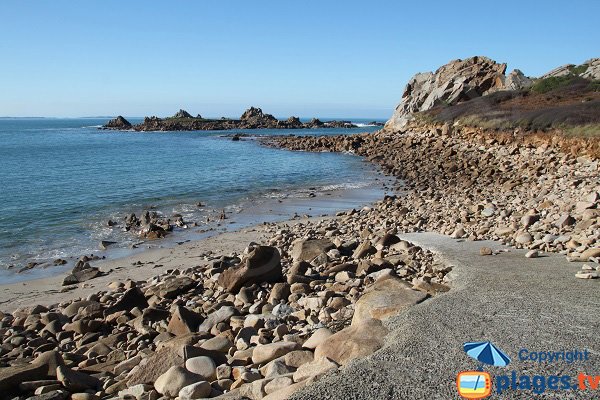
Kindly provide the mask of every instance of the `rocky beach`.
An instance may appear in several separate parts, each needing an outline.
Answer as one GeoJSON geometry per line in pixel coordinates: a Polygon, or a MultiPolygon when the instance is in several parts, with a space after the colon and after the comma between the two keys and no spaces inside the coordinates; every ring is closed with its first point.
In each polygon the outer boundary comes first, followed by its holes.
{"type": "MultiPolygon", "coordinates": [[[[42,400],[156,399],[165,398],[192,399],[449,398],[455,394],[452,380],[430,384],[431,370],[454,377],[458,370],[438,371],[446,353],[449,365],[476,368],[457,360],[456,342],[486,337],[510,344],[548,342],[543,322],[517,320],[519,304],[539,313],[550,307],[551,331],[566,326],[574,316],[579,323],[561,344],[589,347],[596,358],[587,367],[596,368],[598,351],[592,336],[599,326],[592,309],[600,278],[600,170],[596,129],[600,120],[598,91],[599,59],[559,68],[540,78],[525,77],[518,69],[506,75],[506,66],[482,56],[451,62],[434,72],[416,75],[407,86],[395,113],[380,132],[334,136],[282,136],[262,139],[263,145],[294,151],[354,153],[377,165],[395,180],[395,192],[364,208],[338,211],[337,215],[263,224],[170,249],[155,249],[124,259],[106,261],[81,258],[70,274],[77,279],[62,289],[62,276],[40,282],[0,286],[3,312],[0,316],[0,388],[4,398],[42,400]],[[509,310],[505,327],[491,318],[487,327],[473,310],[487,309],[500,317],[509,310]],[[592,311],[579,306],[571,294],[581,291],[592,311]],[[475,325],[477,332],[464,332],[475,325]]],[[[144,130],[186,130],[180,125],[169,125],[149,119],[137,128],[118,118],[108,128],[144,130]]],[[[150,216],[129,221],[136,230],[161,237],[150,216]]],[[[269,120],[258,108],[251,112],[269,120]]],[[[264,127],[261,121],[251,124],[253,128],[264,127]]]]}

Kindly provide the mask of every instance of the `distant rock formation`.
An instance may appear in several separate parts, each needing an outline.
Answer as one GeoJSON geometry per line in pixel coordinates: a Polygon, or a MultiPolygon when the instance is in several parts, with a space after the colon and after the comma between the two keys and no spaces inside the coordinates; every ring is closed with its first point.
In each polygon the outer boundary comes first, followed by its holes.
{"type": "Polygon", "coordinates": [[[171,118],[194,118],[193,116],[186,111],[182,109],[181,109],[171,118]]]}
{"type": "Polygon", "coordinates": [[[595,80],[600,80],[600,58],[593,58],[580,65],[571,64],[567,64],[556,68],[541,76],[540,79],[544,79],[554,77],[561,77],[570,75],[574,75],[579,76],[586,79],[595,80]]]}
{"type": "Polygon", "coordinates": [[[132,124],[123,117],[119,115],[114,119],[110,120],[105,126],[106,128],[115,129],[130,129],[132,128],[132,124]]]}
{"type": "Polygon", "coordinates": [[[392,131],[401,130],[410,120],[415,112],[425,111],[442,104],[455,104],[488,94],[500,90],[516,90],[532,85],[532,80],[524,76],[521,71],[516,70],[505,76],[506,64],[501,64],[484,56],[477,56],[462,60],[454,60],[441,67],[435,72],[417,73],[406,85],[401,102],[396,108],[392,118],[385,124],[385,129],[392,131]]]}
{"type": "Polygon", "coordinates": [[[199,115],[194,118],[186,110],[181,110],[172,117],[162,119],[155,116],[149,117],[145,117],[142,123],[134,126],[125,120],[126,125],[118,123],[114,119],[101,128],[106,129],[133,129],[137,131],[178,131],[211,130],[250,129],[299,129],[322,128],[353,128],[358,127],[349,121],[331,121],[323,122],[317,119],[313,119],[306,123],[301,122],[298,117],[291,117],[286,120],[279,120],[272,115],[263,112],[261,108],[251,107],[245,111],[238,120],[225,118],[217,119],[204,119],[199,115]]]}

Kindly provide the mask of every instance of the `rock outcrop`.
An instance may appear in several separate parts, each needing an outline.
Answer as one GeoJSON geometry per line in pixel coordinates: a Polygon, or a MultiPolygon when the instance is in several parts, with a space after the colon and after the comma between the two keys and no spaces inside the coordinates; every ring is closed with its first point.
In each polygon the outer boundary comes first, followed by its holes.
{"type": "Polygon", "coordinates": [[[600,80],[600,58],[593,58],[580,65],[571,64],[567,64],[553,69],[540,77],[540,79],[545,79],[555,77],[565,77],[570,75],[579,76],[586,79],[595,80],[600,80]]]}
{"type": "Polygon", "coordinates": [[[469,100],[499,90],[517,90],[531,85],[532,81],[524,76],[521,71],[515,70],[505,77],[506,64],[501,64],[486,57],[477,56],[462,60],[455,60],[441,67],[435,72],[417,73],[406,85],[401,102],[396,108],[392,118],[385,124],[385,129],[389,131],[401,131],[411,119],[413,113],[429,110],[439,105],[446,104],[454,104],[469,100]]]}
{"type": "Polygon", "coordinates": [[[194,118],[193,116],[186,111],[182,109],[181,109],[171,118],[194,118]]]}
{"type": "Polygon", "coordinates": [[[111,129],[127,130],[132,128],[132,124],[122,116],[119,115],[119,116],[114,119],[111,120],[103,127],[111,129]]]}
{"type": "MultiPolygon", "coordinates": [[[[128,130],[131,129],[138,131],[180,131],[213,130],[252,129],[301,129],[324,128],[356,128],[357,126],[349,121],[329,121],[323,122],[317,119],[313,119],[308,122],[303,122],[297,117],[292,116],[286,120],[279,120],[272,115],[263,112],[261,108],[251,107],[245,111],[239,119],[230,119],[226,118],[216,119],[210,119],[202,118],[199,113],[195,118],[185,110],[181,110],[172,117],[168,118],[159,118],[155,116],[145,117],[142,123],[133,126],[122,117],[112,120],[100,129],[128,130]]],[[[236,140],[240,140],[238,135],[236,140]]]]}

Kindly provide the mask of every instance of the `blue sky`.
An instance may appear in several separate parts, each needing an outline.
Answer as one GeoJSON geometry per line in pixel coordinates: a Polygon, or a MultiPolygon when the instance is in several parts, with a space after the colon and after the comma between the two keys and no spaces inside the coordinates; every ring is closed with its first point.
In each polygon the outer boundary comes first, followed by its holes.
{"type": "Polygon", "coordinates": [[[417,72],[432,70],[453,59],[483,54],[522,70],[527,75],[536,76],[564,63],[579,63],[600,55],[600,2],[595,0],[562,2],[534,1],[368,1],[246,1],[239,0],[217,1],[127,1],[1,0],[0,9],[0,114],[13,116],[170,115],[180,108],[207,116],[238,116],[251,104],[282,118],[291,115],[330,117],[388,117],[399,100],[406,81],[417,72]]]}

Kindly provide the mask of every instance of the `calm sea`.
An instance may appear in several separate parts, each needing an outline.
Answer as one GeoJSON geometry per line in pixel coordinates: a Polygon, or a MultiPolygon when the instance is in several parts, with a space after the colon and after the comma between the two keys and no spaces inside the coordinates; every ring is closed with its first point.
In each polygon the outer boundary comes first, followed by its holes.
{"type": "MultiPolygon", "coordinates": [[[[223,135],[244,131],[210,132],[152,132],[142,133],[105,131],[96,129],[108,119],[0,119],[0,283],[12,281],[11,275],[31,261],[42,263],[38,268],[48,267],[48,260],[73,257],[98,252],[99,240],[115,240],[117,248],[128,248],[137,240],[117,228],[108,228],[108,219],[119,221],[128,213],[152,209],[167,215],[180,212],[186,221],[197,222],[200,229],[210,216],[224,209],[233,216],[248,204],[256,205],[268,199],[280,199],[283,204],[290,199],[310,196],[312,192],[373,186],[376,175],[372,167],[356,156],[340,154],[295,152],[266,148],[251,139],[235,142],[223,135]],[[207,207],[197,208],[197,202],[202,202],[207,207]]],[[[247,133],[266,135],[290,134],[327,135],[373,131],[379,128],[366,126],[354,129],[290,130],[260,130],[247,133]]]]}

